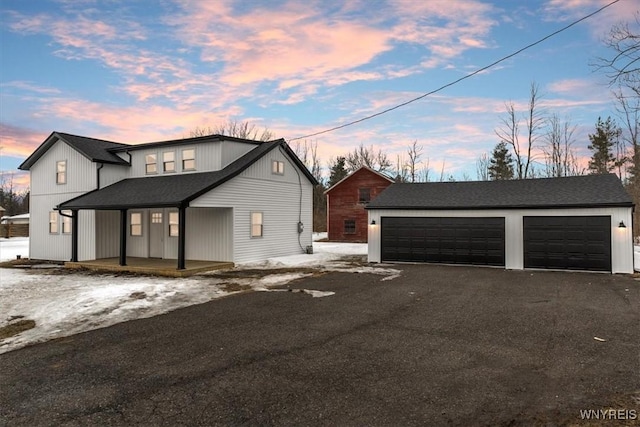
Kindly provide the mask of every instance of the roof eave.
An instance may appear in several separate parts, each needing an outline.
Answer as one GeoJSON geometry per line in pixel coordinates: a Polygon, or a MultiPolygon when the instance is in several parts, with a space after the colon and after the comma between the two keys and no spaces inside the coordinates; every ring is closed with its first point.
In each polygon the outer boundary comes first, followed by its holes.
{"type": "Polygon", "coordinates": [[[520,209],[566,209],[589,208],[617,207],[632,208],[635,206],[633,202],[625,202],[621,203],[615,203],[579,204],[542,205],[515,205],[493,206],[414,206],[365,206],[365,209],[370,210],[500,210],[505,209],[509,210],[520,209]]]}

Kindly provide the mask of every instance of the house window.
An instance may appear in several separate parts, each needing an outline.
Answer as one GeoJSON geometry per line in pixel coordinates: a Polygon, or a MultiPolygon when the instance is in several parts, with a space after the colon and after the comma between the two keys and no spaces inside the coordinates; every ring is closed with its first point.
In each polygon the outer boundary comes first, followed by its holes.
{"type": "Polygon", "coordinates": [[[195,170],[196,167],[195,162],[195,150],[193,149],[186,149],[182,151],[182,169],[185,170],[195,170]]]}
{"type": "Polygon", "coordinates": [[[272,163],[272,174],[284,175],[284,162],[282,161],[273,160],[272,163]]]}
{"type": "Polygon", "coordinates": [[[53,211],[49,211],[49,233],[54,234],[58,234],[58,212],[53,211]]]}
{"type": "Polygon", "coordinates": [[[57,161],[56,164],[56,183],[59,184],[66,184],[66,161],[57,161]]]}
{"type": "Polygon", "coordinates": [[[344,234],[354,234],[356,231],[356,221],[352,219],[348,219],[350,220],[344,220],[344,234]]]}
{"type": "Polygon", "coordinates": [[[369,203],[371,199],[370,188],[360,188],[359,191],[359,203],[364,204],[365,204],[369,203]]]}
{"type": "Polygon", "coordinates": [[[175,172],[175,152],[171,151],[172,152],[164,152],[163,155],[163,171],[166,172],[175,172]]]}
{"type": "Polygon", "coordinates": [[[149,154],[145,156],[145,170],[146,174],[153,174],[157,173],[157,155],[155,154],[149,154]]]}
{"type": "Polygon", "coordinates": [[[151,215],[151,222],[155,224],[162,223],[162,212],[153,212],[151,215]]]}
{"type": "Polygon", "coordinates": [[[70,234],[72,230],[72,217],[68,217],[72,214],[70,210],[65,210],[63,211],[62,212],[62,223],[62,233],[65,234],[70,234]],[[69,216],[65,216],[65,215],[69,215],[69,216]]]}
{"type": "Polygon", "coordinates": [[[179,217],[178,212],[169,212],[169,236],[173,237],[177,237],[179,234],[179,217]]]}
{"type": "Polygon", "coordinates": [[[263,212],[251,212],[251,237],[263,237],[263,212]]]}
{"type": "Polygon", "coordinates": [[[130,215],[130,235],[133,236],[142,236],[142,214],[139,212],[132,212],[130,215]]]}

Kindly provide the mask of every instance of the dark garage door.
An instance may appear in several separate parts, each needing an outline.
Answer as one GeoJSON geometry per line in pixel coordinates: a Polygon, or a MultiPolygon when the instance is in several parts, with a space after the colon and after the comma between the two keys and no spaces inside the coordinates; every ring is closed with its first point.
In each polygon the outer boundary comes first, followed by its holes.
{"type": "Polygon", "coordinates": [[[505,266],[505,223],[504,218],[457,218],[423,217],[382,217],[381,222],[381,253],[383,261],[429,262],[438,263],[488,265],[505,266]]]}
{"type": "Polygon", "coordinates": [[[584,216],[582,217],[524,217],[523,221],[524,233],[524,268],[532,268],[567,269],[601,271],[611,271],[611,218],[607,216],[584,216]]]}

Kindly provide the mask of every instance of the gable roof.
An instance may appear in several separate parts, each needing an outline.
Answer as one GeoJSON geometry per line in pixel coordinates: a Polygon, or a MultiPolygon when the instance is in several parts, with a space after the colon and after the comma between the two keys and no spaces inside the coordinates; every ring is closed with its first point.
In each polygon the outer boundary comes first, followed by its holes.
{"type": "Polygon", "coordinates": [[[415,183],[393,184],[379,194],[377,198],[368,204],[367,209],[502,209],[529,208],[610,207],[633,207],[632,200],[615,174],[604,174],[569,177],[515,180],[460,182],[415,183]]]}
{"type": "Polygon", "coordinates": [[[59,132],[53,132],[19,167],[20,170],[28,170],[59,140],[63,141],[79,152],[88,159],[93,162],[112,164],[128,165],[128,162],[122,159],[118,156],[108,151],[110,149],[114,149],[127,146],[127,144],[80,136],[59,132]]]}
{"type": "Polygon", "coordinates": [[[221,170],[208,172],[180,174],[154,177],[142,177],[125,179],[104,188],[90,192],[60,204],[57,209],[120,209],[158,207],[171,207],[188,206],[189,202],[229,180],[239,174],[276,147],[281,147],[314,185],[318,183],[288,146],[284,140],[280,139],[275,141],[262,143],[221,170]]]}
{"type": "Polygon", "coordinates": [[[352,172],[329,188],[323,193],[327,194],[328,193],[347,180],[362,170],[368,171],[390,182],[390,183],[394,183],[395,181],[389,177],[385,175],[366,166],[362,166],[356,170],[352,172]]]}
{"type": "Polygon", "coordinates": [[[155,142],[136,144],[130,144],[120,143],[59,132],[53,132],[18,168],[22,170],[28,170],[59,140],[65,142],[82,154],[88,159],[93,162],[126,165],[130,164],[115,154],[119,152],[139,150],[162,146],[179,145],[187,145],[201,142],[212,141],[230,141],[239,142],[256,145],[262,144],[262,142],[253,140],[233,137],[217,134],[198,137],[186,138],[155,142]]]}

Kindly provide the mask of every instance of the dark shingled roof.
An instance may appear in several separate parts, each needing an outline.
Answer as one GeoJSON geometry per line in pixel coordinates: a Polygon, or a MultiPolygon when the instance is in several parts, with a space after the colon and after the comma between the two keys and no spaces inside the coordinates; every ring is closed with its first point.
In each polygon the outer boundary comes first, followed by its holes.
{"type": "Polygon", "coordinates": [[[633,207],[633,202],[616,175],[612,174],[569,177],[500,181],[412,183],[392,184],[367,205],[367,209],[486,209],[531,208],[585,207],[613,206],[624,207],[633,207]]]}
{"type": "Polygon", "coordinates": [[[75,149],[92,162],[127,165],[129,163],[118,156],[108,151],[110,149],[115,149],[128,146],[125,144],[68,134],[59,132],[54,132],[18,167],[22,170],[29,170],[32,165],[59,139],[65,142],[75,149]]]}
{"type": "Polygon", "coordinates": [[[184,206],[194,199],[238,175],[270,151],[279,146],[285,150],[312,183],[316,185],[316,181],[283,140],[263,143],[221,170],[209,172],[178,174],[164,176],[132,178],[122,180],[104,188],[90,192],[60,204],[58,209],[121,209],[155,207],[173,207],[184,206]]]}

